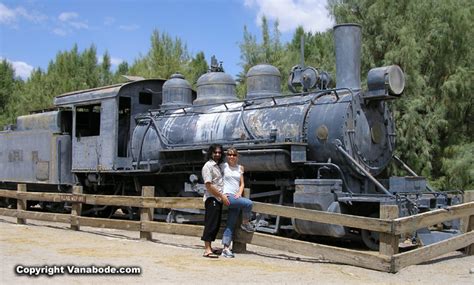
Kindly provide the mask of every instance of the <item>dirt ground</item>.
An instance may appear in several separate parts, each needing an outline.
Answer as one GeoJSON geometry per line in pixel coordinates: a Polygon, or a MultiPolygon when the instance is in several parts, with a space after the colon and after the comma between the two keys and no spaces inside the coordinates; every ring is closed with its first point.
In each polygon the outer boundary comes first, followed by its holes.
{"type": "Polygon", "coordinates": [[[385,273],[346,265],[325,263],[311,258],[251,245],[247,246],[248,252],[244,254],[237,254],[235,259],[208,259],[202,257],[202,243],[199,238],[153,233],[153,241],[140,241],[138,233],[119,230],[84,227],[78,232],[70,230],[68,225],[29,220],[26,225],[18,225],[15,218],[0,217],[0,284],[151,284],[198,284],[217,283],[234,284],[238,283],[255,284],[418,284],[474,284],[474,261],[474,256],[466,256],[458,252],[454,252],[421,265],[407,267],[395,274],[385,273]],[[61,275],[32,277],[16,274],[15,269],[18,265],[47,267],[72,265],[79,266],[140,266],[141,275],[77,275],[65,274],[61,275]]]}

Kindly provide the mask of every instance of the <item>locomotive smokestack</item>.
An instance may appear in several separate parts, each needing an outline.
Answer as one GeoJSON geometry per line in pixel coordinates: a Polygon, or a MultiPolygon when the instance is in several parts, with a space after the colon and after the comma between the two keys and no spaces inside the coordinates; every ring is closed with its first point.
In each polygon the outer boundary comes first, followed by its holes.
{"type": "Polygon", "coordinates": [[[333,27],[334,33],[336,64],[336,88],[349,88],[355,90],[360,90],[361,88],[360,76],[361,60],[361,26],[357,24],[340,24],[333,27]]]}

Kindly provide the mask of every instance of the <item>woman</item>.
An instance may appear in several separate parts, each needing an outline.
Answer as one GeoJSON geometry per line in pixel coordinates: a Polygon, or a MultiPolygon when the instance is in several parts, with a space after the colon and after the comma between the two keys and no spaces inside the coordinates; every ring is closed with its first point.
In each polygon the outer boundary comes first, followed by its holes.
{"type": "Polygon", "coordinates": [[[243,219],[241,229],[247,232],[253,232],[255,230],[249,221],[250,221],[252,206],[252,201],[242,196],[244,188],[244,180],[243,176],[244,170],[243,166],[238,164],[238,150],[232,147],[227,150],[226,154],[227,162],[221,164],[221,168],[224,182],[223,193],[229,200],[227,221],[222,240],[224,247],[221,256],[229,258],[233,258],[235,256],[229,248],[233,237],[233,232],[239,213],[240,209],[242,209],[242,213],[243,219]]]}

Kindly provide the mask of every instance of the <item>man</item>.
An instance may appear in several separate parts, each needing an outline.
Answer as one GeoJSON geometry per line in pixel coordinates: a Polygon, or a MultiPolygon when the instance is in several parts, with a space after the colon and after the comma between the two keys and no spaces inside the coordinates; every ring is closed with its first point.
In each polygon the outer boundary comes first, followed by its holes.
{"type": "Polygon", "coordinates": [[[203,199],[205,202],[205,221],[203,234],[201,239],[204,243],[205,251],[202,257],[213,258],[219,257],[213,252],[211,244],[216,238],[221,223],[222,203],[229,206],[229,201],[226,195],[222,194],[223,188],[223,179],[219,164],[223,161],[222,152],[222,146],[218,144],[214,144],[209,147],[207,154],[208,161],[205,164],[202,169],[202,175],[206,189],[203,199]]]}

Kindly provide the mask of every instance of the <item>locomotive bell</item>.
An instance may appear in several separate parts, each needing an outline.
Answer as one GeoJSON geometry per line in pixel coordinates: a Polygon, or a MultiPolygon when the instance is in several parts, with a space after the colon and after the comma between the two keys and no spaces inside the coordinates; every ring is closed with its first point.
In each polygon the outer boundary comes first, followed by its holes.
{"type": "Polygon", "coordinates": [[[178,73],[171,75],[170,79],[166,81],[163,85],[163,100],[162,107],[166,108],[169,107],[186,107],[192,105],[192,90],[191,86],[187,80],[185,80],[183,75],[178,73]]]}

